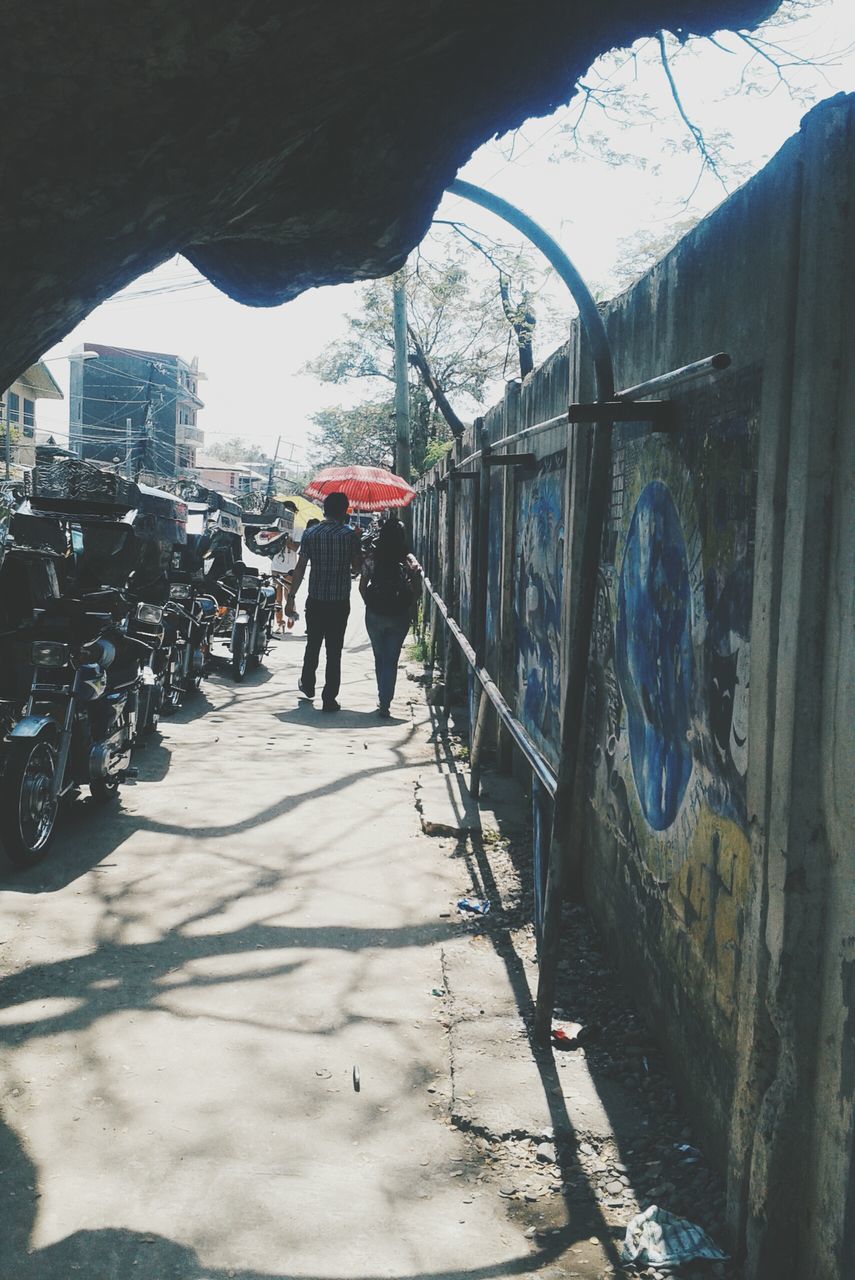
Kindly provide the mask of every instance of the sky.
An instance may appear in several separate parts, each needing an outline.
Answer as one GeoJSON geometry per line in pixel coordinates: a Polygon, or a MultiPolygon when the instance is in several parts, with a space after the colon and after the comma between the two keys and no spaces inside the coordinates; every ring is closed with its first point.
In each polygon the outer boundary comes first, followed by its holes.
{"type": "MultiPolygon", "coordinates": [[[[598,297],[617,292],[616,270],[640,231],[658,238],[680,221],[707,213],[725,198],[728,190],[708,171],[700,176],[700,161],[669,92],[654,40],[600,58],[581,82],[594,90],[601,105],[588,100],[574,146],[567,130],[577,120],[585,98],[579,96],[552,116],[529,120],[516,132],[482,146],[459,174],[517,204],[556,237],[598,297]]],[[[255,309],[233,302],[202,278],[186,260],[174,257],[100,306],[44,357],[67,397],[69,352],[82,341],[173,352],[189,359],[196,355],[205,378],[199,389],[206,406],[197,422],[206,435],[205,453],[215,441],[238,435],[272,453],[281,436],[280,458],[306,465],[312,413],[332,404],[351,403],[367,390],[326,385],[304,371],[304,365],[346,330],[346,316],[358,309],[360,285],[317,288],[280,307],[255,309]]],[[[784,56],[763,45],[757,53],[732,33],[683,49],[669,45],[672,70],[686,114],[713,142],[725,130],[738,171],[726,177],[729,190],[759,170],[793,132],[811,105],[838,92],[855,90],[855,24],[851,0],[801,4],[804,17],[761,35],[787,46],[784,56]],[[802,58],[824,65],[785,67],[788,89],[764,54],[790,63],[802,58]]],[[[469,226],[511,242],[516,234],[465,201],[446,196],[436,217],[464,220],[469,226]]],[[[38,403],[38,427],[61,437],[67,433],[68,401],[38,403]]]]}

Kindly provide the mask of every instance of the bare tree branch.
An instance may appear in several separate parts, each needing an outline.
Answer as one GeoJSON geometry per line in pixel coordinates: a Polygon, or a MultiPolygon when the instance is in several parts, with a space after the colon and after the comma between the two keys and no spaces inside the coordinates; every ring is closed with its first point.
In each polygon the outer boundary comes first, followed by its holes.
{"type": "Polygon", "coordinates": [[[516,339],[521,377],[525,378],[534,368],[533,339],[536,317],[526,294],[517,306],[510,299],[510,281],[505,267],[499,263],[493,255],[465,225],[455,221],[434,220],[449,226],[484,257],[498,273],[500,299],[505,317],[516,339]]]}
{"type": "Polygon", "coordinates": [[[408,325],[408,331],[413,350],[409,357],[409,361],[417,371],[443,417],[456,439],[464,434],[465,426],[453,410],[445,393],[434,375],[426,355],[417,335],[411,325],[408,325]]]}
{"type": "Polygon", "coordinates": [[[703,131],[689,118],[683,103],[672,70],[667,50],[664,32],[660,30],[656,37],[659,49],[660,61],[668,82],[671,95],[680,116],[692,137],[702,159],[703,166],[713,174],[725,190],[729,191],[716,159],[708,147],[703,131]]]}

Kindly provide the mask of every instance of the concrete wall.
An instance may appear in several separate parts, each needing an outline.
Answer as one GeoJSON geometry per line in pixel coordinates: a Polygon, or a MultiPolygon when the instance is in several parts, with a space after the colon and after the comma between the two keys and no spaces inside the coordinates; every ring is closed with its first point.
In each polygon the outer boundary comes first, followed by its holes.
{"type": "MultiPolygon", "coordinates": [[[[840,96],[816,109],[765,170],[704,221],[632,289],[604,308],[619,389],[723,349],[733,357],[730,370],[675,392],[678,429],[654,434],[644,420],[615,426],[610,502],[601,555],[583,742],[584,783],[579,805],[581,836],[567,852],[609,949],[663,1043],[696,1126],[728,1178],[731,1228],[753,1277],[843,1277],[855,1263],[855,1197],[849,1186],[855,1094],[855,946],[853,870],[853,471],[853,139],[855,99],[840,96]]],[[[569,624],[578,587],[580,534],[591,429],[561,426],[533,438],[534,465],[491,472],[486,665],[547,759],[557,767],[569,624]]],[[[593,397],[591,364],[577,326],[566,345],[486,416],[492,440],[593,397]]],[[[455,615],[470,631],[477,481],[458,480],[455,615]]],[[[513,763],[500,733],[495,739],[501,763],[513,763]]],[[[444,556],[441,519],[431,533],[444,556]]],[[[456,456],[477,447],[473,432],[456,456]]]]}

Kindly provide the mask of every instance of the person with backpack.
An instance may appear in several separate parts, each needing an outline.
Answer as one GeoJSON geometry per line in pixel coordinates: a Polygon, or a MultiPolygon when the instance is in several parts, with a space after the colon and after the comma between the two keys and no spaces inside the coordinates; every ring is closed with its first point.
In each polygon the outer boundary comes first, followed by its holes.
{"type": "Polygon", "coordinates": [[[382,525],[373,549],[364,561],[359,588],[366,606],[366,626],[374,654],[378,693],[378,713],[383,718],[389,718],[391,704],[395,689],[399,656],[410,627],[414,603],[417,597],[421,569],[414,557],[408,554],[406,534],[403,524],[393,516],[382,525]]]}

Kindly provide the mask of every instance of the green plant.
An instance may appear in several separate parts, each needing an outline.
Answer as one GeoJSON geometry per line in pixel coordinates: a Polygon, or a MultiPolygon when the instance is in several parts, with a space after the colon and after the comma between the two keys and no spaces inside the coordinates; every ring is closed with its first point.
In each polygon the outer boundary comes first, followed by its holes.
{"type": "Polygon", "coordinates": [[[428,470],[435,465],[452,449],[454,441],[450,440],[441,441],[437,440],[429,443],[425,451],[424,458],[424,470],[428,470]]]}

